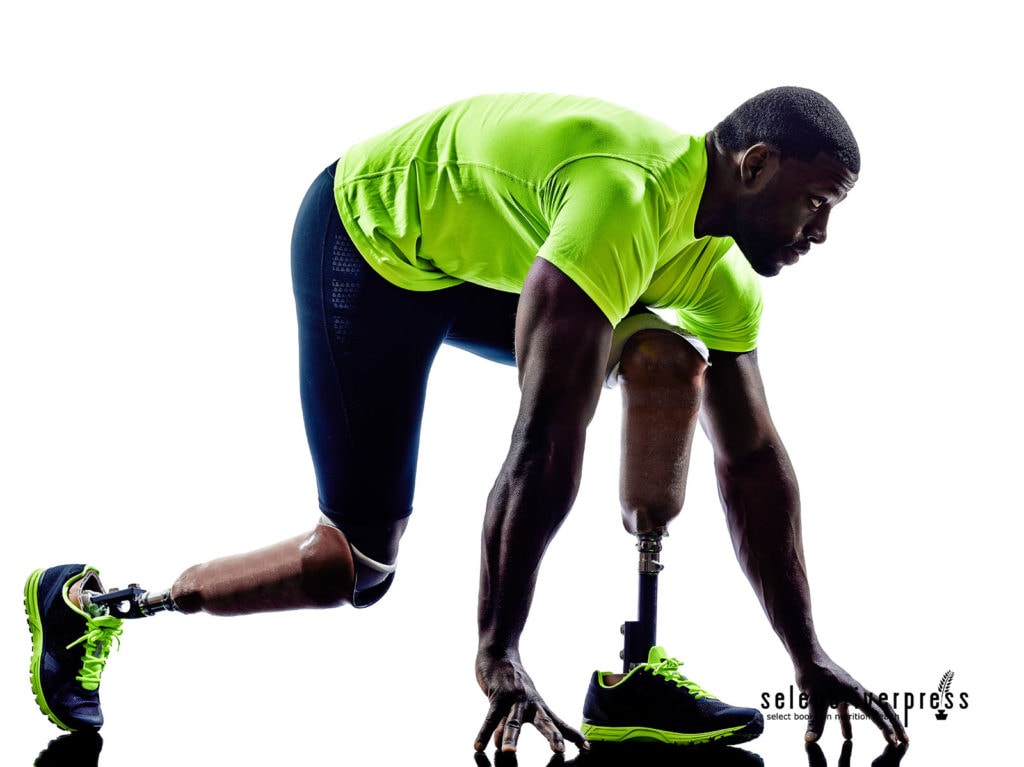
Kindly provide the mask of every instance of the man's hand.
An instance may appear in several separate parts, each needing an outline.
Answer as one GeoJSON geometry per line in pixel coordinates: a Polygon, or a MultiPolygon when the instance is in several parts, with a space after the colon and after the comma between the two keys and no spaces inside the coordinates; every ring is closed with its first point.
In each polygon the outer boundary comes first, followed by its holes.
{"type": "Polygon", "coordinates": [[[850,711],[851,705],[860,710],[879,727],[887,741],[893,745],[910,742],[905,728],[889,703],[881,700],[861,685],[826,655],[808,663],[797,671],[797,682],[801,690],[809,697],[809,720],[805,739],[808,743],[817,741],[823,732],[829,705],[837,704],[837,711],[843,737],[848,740],[852,738],[850,711]]]}
{"type": "Polygon", "coordinates": [[[531,679],[518,660],[491,658],[480,654],[477,663],[477,680],[490,702],[486,718],[474,744],[477,751],[483,751],[493,731],[495,747],[504,752],[516,752],[519,735],[524,724],[529,723],[536,727],[548,741],[552,750],[557,753],[564,752],[566,739],[583,749],[589,748],[581,733],[569,726],[552,712],[538,694],[531,679]]]}

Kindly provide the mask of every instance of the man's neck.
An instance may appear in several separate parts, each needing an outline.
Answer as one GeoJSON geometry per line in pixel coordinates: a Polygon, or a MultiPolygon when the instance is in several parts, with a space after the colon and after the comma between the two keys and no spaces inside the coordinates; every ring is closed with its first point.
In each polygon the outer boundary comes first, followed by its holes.
{"type": "Polygon", "coordinates": [[[714,236],[727,236],[730,204],[728,193],[730,176],[733,166],[732,160],[715,142],[713,132],[709,132],[705,138],[708,170],[704,189],[695,219],[694,230],[695,237],[714,236]]]}

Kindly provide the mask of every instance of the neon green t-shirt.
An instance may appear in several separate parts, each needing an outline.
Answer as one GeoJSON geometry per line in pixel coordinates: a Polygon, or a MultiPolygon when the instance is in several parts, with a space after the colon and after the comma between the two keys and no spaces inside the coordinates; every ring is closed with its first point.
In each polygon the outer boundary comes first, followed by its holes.
{"type": "Polygon", "coordinates": [[[546,258],[579,285],[615,326],[635,303],[677,312],[679,323],[714,349],[745,352],[755,347],[762,305],[758,278],[730,238],[694,237],[694,222],[708,171],[704,137],[682,135],[656,121],[613,104],[586,98],[544,94],[507,94],[475,97],[446,106],[351,148],[338,163],[334,193],[346,230],[370,265],[389,282],[411,290],[436,290],[466,281],[505,291],[520,292],[533,258],[546,258]]]}

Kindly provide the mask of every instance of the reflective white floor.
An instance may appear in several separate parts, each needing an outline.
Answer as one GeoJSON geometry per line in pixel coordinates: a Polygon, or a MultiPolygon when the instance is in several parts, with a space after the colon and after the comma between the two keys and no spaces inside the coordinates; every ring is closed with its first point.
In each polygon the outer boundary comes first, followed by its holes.
{"type": "Polygon", "coordinates": [[[891,767],[898,765],[931,765],[995,763],[1014,763],[1012,755],[991,744],[960,748],[936,748],[934,743],[884,748],[874,742],[848,741],[842,743],[826,738],[824,743],[802,746],[770,729],[762,738],[741,747],[675,747],[646,744],[596,744],[590,752],[553,755],[534,743],[522,746],[516,755],[490,751],[478,754],[441,752],[435,748],[377,747],[358,751],[339,743],[296,743],[290,740],[282,756],[266,757],[264,745],[277,746],[273,739],[252,731],[247,737],[239,733],[232,737],[224,733],[213,735],[195,729],[179,741],[155,744],[141,752],[138,738],[127,744],[108,735],[58,735],[30,762],[39,767],[89,767],[96,765],[174,764],[184,760],[201,765],[222,763],[222,759],[253,765],[280,764],[276,759],[301,760],[303,764],[340,764],[355,763],[372,765],[449,764],[482,767],[513,767],[517,765],[597,767],[677,767],[760,767],[764,765],[852,766],[891,767]]]}
{"type": "MultiPolygon", "coordinates": [[[[774,762],[753,751],[734,747],[687,748],[681,751],[672,747],[643,745],[623,745],[615,747],[597,748],[585,754],[566,759],[556,755],[546,758],[507,753],[475,754],[472,761],[478,767],[514,767],[520,764],[534,764],[555,767],[566,765],[598,767],[629,767],[634,764],[648,767],[756,767],[774,762]]],[[[79,767],[110,763],[109,749],[104,753],[104,740],[98,734],[61,736],[51,742],[35,761],[36,767],[53,767],[58,764],[79,767]]],[[[866,759],[862,762],[853,759],[854,743],[846,742],[838,751],[834,759],[830,759],[823,748],[814,744],[805,749],[808,767],[824,767],[829,764],[839,767],[850,767],[854,764],[869,764],[866,759]]],[[[383,753],[360,758],[361,764],[469,764],[468,760],[448,759],[435,753],[428,752],[417,756],[406,756],[383,753]]],[[[869,762],[874,767],[894,767],[902,763],[910,748],[904,746],[887,748],[869,762]]],[[[248,755],[240,749],[234,757],[248,761],[248,755]]],[[[802,763],[802,760],[792,759],[773,763],[802,763]]],[[[334,757],[329,755],[322,763],[334,763],[334,757]]]]}

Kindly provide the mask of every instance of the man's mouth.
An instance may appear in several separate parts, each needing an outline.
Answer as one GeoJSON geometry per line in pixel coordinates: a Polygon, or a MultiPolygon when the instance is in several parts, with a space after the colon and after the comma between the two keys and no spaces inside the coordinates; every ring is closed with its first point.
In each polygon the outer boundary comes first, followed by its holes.
{"type": "Polygon", "coordinates": [[[787,265],[792,265],[798,262],[801,256],[807,252],[807,248],[799,248],[791,246],[781,250],[781,261],[787,265]]]}
{"type": "Polygon", "coordinates": [[[796,263],[804,255],[810,250],[811,244],[806,241],[799,241],[781,249],[781,260],[784,264],[791,265],[796,263]]]}

